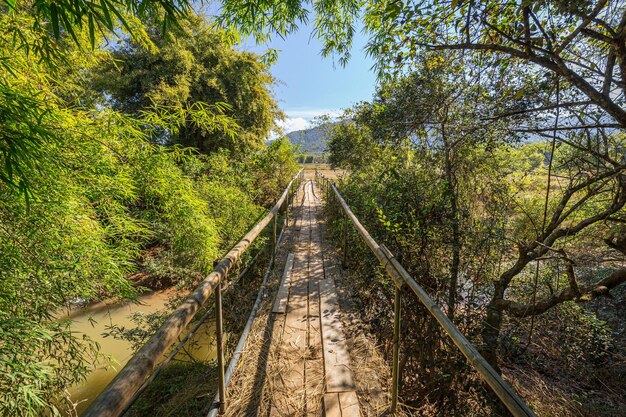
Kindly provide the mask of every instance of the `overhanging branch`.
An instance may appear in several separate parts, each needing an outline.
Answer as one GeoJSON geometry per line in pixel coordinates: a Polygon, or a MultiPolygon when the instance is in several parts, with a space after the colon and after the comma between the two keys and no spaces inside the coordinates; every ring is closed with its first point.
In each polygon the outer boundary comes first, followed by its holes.
{"type": "Polygon", "coordinates": [[[605,294],[612,289],[625,282],[626,282],[626,268],[622,268],[615,271],[610,275],[594,284],[589,285],[582,287],[569,287],[556,294],[538,301],[534,305],[520,303],[510,300],[498,300],[497,307],[501,310],[505,311],[511,315],[520,318],[534,316],[541,314],[553,307],[564,302],[573,300],[582,301],[587,301],[605,294]]]}

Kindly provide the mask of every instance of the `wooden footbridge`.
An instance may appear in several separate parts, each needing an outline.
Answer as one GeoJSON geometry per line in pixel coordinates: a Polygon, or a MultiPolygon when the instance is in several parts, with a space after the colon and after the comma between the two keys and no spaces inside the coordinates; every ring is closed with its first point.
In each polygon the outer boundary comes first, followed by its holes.
{"type": "Polygon", "coordinates": [[[394,257],[386,247],[375,242],[353,213],[332,182],[316,172],[305,175],[302,169],[289,184],[271,211],[236,244],[180,307],[171,315],[157,332],[134,356],[94,401],[84,415],[88,417],[115,417],[123,415],[188,339],[179,337],[194,319],[196,324],[191,333],[198,327],[197,313],[214,296],[219,381],[213,406],[205,412],[209,417],[223,414],[236,415],[303,416],[354,417],[363,415],[351,364],[351,355],[342,324],[340,306],[334,280],[328,272],[331,267],[322,247],[322,235],[318,218],[320,208],[329,200],[339,206],[344,214],[342,247],[345,255],[348,227],[354,228],[396,284],[393,351],[389,364],[392,369],[390,381],[386,381],[390,392],[389,403],[378,415],[394,415],[398,405],[400,326],[400,288],[408,286],[434,317],[470,363],[492,389],[512,415],[529,417],[535,414],[486,361],[394,257]],[[258,408],[251,412],[229,412],[228,385],[236,371],[239,360],[246,352],[246,341],[260,306],[264,301],[270,272],[280,265],[275,259],[286,231],[292,236],[292,245],[280,274],[280,284],[270,305],[271,351],[267,366],[276,371],[261,379],[273,388],[261,391],[269,395],[269,406],[261,412],[258,408]],[[222,315],[222,287],[228,273],[255,239],[264,232],[270,235],[271,257],[258,297],[228,366],[225,366],[222,315]],[[283,226],[278,234],[279,222],[283,226]]]}
{"type": "Polygon", "coordinates": [[[269,416],[321,415],[322,403],[327,416],[359,417],[358,402],[350,364],[350,358],[343,331],[334,283],[331,278],[325,278],[320,229],[317,219],[317,210],[321,203],[312,180],[303,184],[304,191],[301,211],[296,221],[296,231],[298,235],[293,254],[289,255],[280,287],[272,311],[276,316],[274,322],[274,342],[278,348],[277,357],[281,359],[282,371],[274,383],[274,397],[269,416]]]}

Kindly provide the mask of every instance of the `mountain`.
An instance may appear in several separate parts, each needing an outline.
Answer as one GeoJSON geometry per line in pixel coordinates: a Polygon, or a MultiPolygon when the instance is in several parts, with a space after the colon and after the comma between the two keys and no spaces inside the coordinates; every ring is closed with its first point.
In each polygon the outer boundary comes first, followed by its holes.
{"type": "Polygon", "coordinates": [[[329,138],[326,132],[327,125],[323,125],[307,129],[290,132],[286,135],[294,145],[300,145],[300,150],[302,153],[320,155],[324,152],[329,138]]]}

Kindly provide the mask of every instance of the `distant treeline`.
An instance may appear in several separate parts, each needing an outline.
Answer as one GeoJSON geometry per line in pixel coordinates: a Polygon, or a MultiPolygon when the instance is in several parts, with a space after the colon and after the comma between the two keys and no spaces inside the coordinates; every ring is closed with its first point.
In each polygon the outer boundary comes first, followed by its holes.
{"type": "Polygon", "coordinates": [[[327,163],[328,159],[327,155],[309,154],[303,154],[298,157],[298,163],[302,164],[321,163],[327,163]]]}

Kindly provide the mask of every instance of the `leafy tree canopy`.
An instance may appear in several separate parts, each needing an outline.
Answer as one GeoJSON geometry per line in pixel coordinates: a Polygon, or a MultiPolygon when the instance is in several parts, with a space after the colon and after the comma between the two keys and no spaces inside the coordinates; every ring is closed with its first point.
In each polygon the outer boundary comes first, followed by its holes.
{"type": "Polygon", "coordinates": [[[204,152],[213,152],[221,148],[230,149],[236,155],[243,155],[251,150],[262,147],[274,125],[275,119],[282,116],[269,89],[274,81],[266,66],[257,54],[235,51],[236,35],[226,31],[213,29],[201,16],[188,16],[179,29],[164,33],[153,27],[148,28],[149,38],[155,47],[150,49],[129,37],[125,38],[122,47],[112,52],[112,57],[95,76],[94,87],[107,95],[114,108],[134,116],[157,107],[169,114],[180,108],[197,110],[209,103],[220,103],[219,113],[231,115],[238,128],[224,131],[199,123],[192,112],[185,116],[179,129],[175,132],[163,132],[158,139],[162,142],[192,146],[204,152]]]}
{"type": "MultiPolygon", "coordinates": [[[[73,1],[63,0],[29,0],[25,1],[15,0],[3,0],[3,12],[11,14],[26,12],[34,18],[29,28],[39,32],[41,39],[33,52],[45,58],[55,55],[55,40],[68,36],[77,44],[81,44],[81,32],[86,33],[90,44],[93,49],[102,36],[112,35],[114,31],[122,27],[132,33],[139,34],[136,25],[138,21],[151,19],[159,24],[164,31],[171,26],[176,26],[192,9],[192,3],[187,0],[144,0],[140,1],[126,0],[104,0],[97,2],[82,0],[73,1]]],[[[29,27],[16,28],[19,44],[24,47],[32,46],[27,37],[29,27]]]]}
{"type": "MultiPolygon", "coordinates": [[[[180,146],[162,146],[153,139],[180,135],[193,122],[194,129],[233,138],[242,130],[235,104],[194,101],[183,102],[162,98],[151,105],[128,114],[112,109],[90,82],[94,72],[101,71],[102,62],[112,63],[111,49],[90,47],[93,34],[87,24],[74,26],[73,37],[61,30],[56,40],[32,8],[16,7],[0,15],[0,194],[0,415],[40,416],[58,414],[68,387],[85,379],[99,347],[73,333],[69,322],[58,320],[63,310],[72,308],[78,300],[95,301],[105,298],[134,299],[138,288],[128,279],[135,274],[167,277],[171,283],[191,284],[210,270],[214,261],[250,228],[271,198],[295,172],[295,151],[287,142],[256,150],[234,160],[226,150],[208,156],[180,146]]],[[[244,75],[248,65],[260,74],[265,70],[252,55],[240,61],[225,39],[204,45],[221,51],[217,61],[225,57],[235,62],[225,70],[233,80],[240,64],[244,75]]],[[[126,19],[136,27],[135,34],[146,34],[141,43],[156,54],[155,36],[136,20],[126,19]]],[[[261,78],[250,77],[247,88],[269,95],[261,78]]],[[[184,54],[191,63],[201,51],[189,49],[184,54]]],[[[96,30],[94,45],[100,45],[104,36],[96,30]]],[[[146,67],[146,78],[150,79],[150,68],[146,67]]],[[[241,119],[248,117],[242,109],[241,119]]]]}

